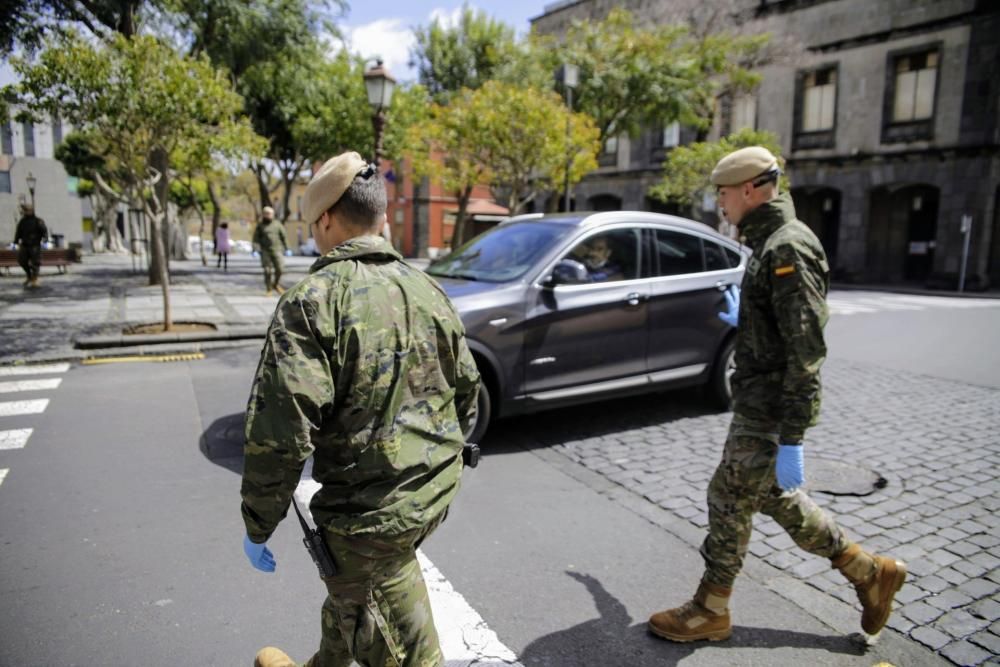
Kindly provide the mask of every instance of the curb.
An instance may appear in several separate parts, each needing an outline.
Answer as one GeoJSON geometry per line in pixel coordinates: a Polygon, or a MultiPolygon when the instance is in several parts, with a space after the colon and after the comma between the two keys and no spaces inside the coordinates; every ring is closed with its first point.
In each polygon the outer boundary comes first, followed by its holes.
{"type": "Polygon", "coordinates": [[[961,292],[946,290],[934,290],[922,288],[888,285],[870,285],[832,282],[830,290],[878,292],[922,296],[956,298],[971,298],[1000,300],[1000,292],[993,290],[989,290],[981,292],[961,292]]]}
{"type": "Polygon", "coordinates": [[[169,354],[186,354],[253,346],[258,348],[260,336],[256,338],[248,338],[199,342],[175,343],[170,342],[157,344],[101,348],[89,351],[79,350],[65,350],[14,359],[0,359],[0,368],[62,362],[79,362],[88,359],[123,356],[159,356],[169,354]]]}
{"type": "Polygon", "coordinates": [[[254,339],[264,339],[267,330],[256,327],[235,327],[223,331],[144,334],[126,335],[122,334],[81,337],[75,340],[74,348],[82,350],[113,348],[123,348],[176,343],[195,343],[225,341],[234,341],[254,339]]]}

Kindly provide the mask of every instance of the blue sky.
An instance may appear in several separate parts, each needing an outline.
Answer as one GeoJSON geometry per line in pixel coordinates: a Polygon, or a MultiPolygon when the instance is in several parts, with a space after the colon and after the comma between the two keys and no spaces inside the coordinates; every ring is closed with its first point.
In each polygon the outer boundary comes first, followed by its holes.
{"type": "MultiPolygon", "coordinates": [[[[351,8],[345,20],[341,22],[350,41],[351,50],[366,57],[381,56],[392,73],[400,80],[415,79],[415,73],[406,66],[412,41],[412,27],[428,24],[434,18],[447,22],[453,21],[463,6],[461,0],[453,1],[385,0],[367,2],[351,2],[351,8]]],[[[526,34],[530,27],[529,19],[542,14],[545,6],[553,0],[494,0],[466,3],[472,8],[481,10],[515,28],[519,35],[526,34]]]]}

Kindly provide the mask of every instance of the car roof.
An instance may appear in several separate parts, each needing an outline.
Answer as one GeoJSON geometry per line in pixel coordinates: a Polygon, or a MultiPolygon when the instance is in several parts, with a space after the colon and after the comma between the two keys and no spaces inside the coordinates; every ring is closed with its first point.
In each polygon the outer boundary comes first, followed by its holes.
{"type": "Polygon", "coordinates": [[[678,216],[644,211],[613,211],[597,212],[577,211],[579,212],[546,214],[536,213],[525,214],[509,218],[499,224],[504,225],[518,222],[533,221],[560,224],[568,226],[594,228],[607,224],[622,223],[644,223],[663,224],[702,234],[707,234],[735,245],[735,241],[721,234],[707,224],[678,216]]]}

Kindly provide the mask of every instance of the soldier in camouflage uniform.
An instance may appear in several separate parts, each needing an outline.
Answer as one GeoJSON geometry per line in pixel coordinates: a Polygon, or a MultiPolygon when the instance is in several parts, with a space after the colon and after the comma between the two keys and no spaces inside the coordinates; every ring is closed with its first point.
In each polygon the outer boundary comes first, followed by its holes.
{"type": "Polygon", "coordinates": [[[759,511],[776,520],[803,550],[829,559],[855,587],[862,606],[862,627],[868,634],[878,634],[889,618],[893,598],[905,579],[906,569],[902,562],[868,553],[849,540],[843,530],[799,488],[804,481],[803,440],[806,429],[816,422],[820,405],[820,367],[826,356],[823,330],[828,318],[826,299],[830,272],[822,246],[806,225],[796,219],[791,197],[776,188],[780,172],[776,158],[761,146],[735,151],[720,160],[711,177],[718,190],[718,202],[728,221],[738,226],[753,254],[743,279],[742,290],[732,287],[727,297],[731,308],[719,317],[736,327],[735,370],[732,380],[734,414],[722,458],[708,488],[709,532],[701,548],[706,570],[694,598],[680,607],[653,614],[648,627],[655,635],[675,641],[720,640],[731,636],[728,601],[750,541],[753,515],[759,511]]]}
{"type": "Polygon", "coordinates": [[[22,216],[17,225],[15,234],[14,243],[18,245],[18,262],[26,274],[25,287],[37,287],[39,283],[39,278],[41,258],[41,244],[48,236],[47,226],[43,220],[35,215],[34,208],[31,204],[21,203],[22,216]]]}
{"type": "Polygon", "coordinates": [[[274,220],[274,209],[268,206],[262,210],[262,220],[255,229],[252,242],[259,247],[265,282],[266,292],[269,296],[274,289],[280,294],[285,291],[280,284],[283,266],[283,255],[288,247],[284,226],[279,222],[274,220]]]}
{"type": "MultiPolygon", "coordinates": [[[[323,580],[329,593],[322,607],[322,638],[319,650],[306,664],[315,667],[348,667],[354,659],[364,667],[437,667],[443,663],[426,588],[415,553],[417,546],[442,522],[459,487],[465,431],[475,416],[479,377],[457,312],[436,283],[403,260],[378,233],[385,219],[386,195],[381,175],[353,152],[329,160],[311,181],[304,196],[304,209],[322,255],[311,268],[308,276],[284,294],[277,305],[255,377],[247,411],[242,513],[247,531],[244,548],[254,567],[273,572],[274,556],[264,544],[285,515],[307,458],[313,457],[313,478],[322,485],[309,504],[332,555],[338,574],[323,580]]],[[[283,652],[270,646],[257,653],[256,667],[288,667],[296,664],[283,652]]]]}

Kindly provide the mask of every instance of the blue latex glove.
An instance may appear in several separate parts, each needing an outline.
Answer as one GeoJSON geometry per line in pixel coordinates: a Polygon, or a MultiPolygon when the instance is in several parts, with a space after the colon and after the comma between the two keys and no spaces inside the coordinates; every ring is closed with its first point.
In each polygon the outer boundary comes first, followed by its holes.
{"type": "Polygon", "coordinates": [[[788,491],[794,490],[804,483],[804,461],[803,448],[801,444],[795,445],[779,444],[775,467],[777,482],[782,489],[788,491]]]}
{"type": "Polygon", "coordinates": [[[735,284],[729,286],[725,293],[725,297],[727,306],[727,311],[718,313],[718,317],[723,321],[732,327],[737,327],[740,302],[740,288],[735,284]]]}
{"type": "Polygon", "coordinates": [[[263,572],[274,572],[276,566],[276,562],[272,553],[266,546],[266,543],[253,543],[248,536],[245,535],[243,545],[244,551],[253,567],[263,572]]]}

